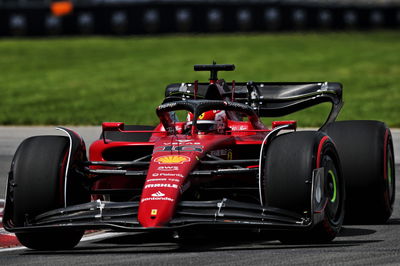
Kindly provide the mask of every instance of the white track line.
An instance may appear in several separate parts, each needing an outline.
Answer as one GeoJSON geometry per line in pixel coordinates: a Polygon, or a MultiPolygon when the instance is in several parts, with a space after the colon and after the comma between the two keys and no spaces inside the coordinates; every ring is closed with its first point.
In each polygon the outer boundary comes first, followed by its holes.
{"type": "Polygon", "coordinates": [[[5,252],[20,250],[25,250],[25,249],[27,250],[28,248],[21,246],[17,247],[5,248],[0,248],[0,253],[5,252]]]}

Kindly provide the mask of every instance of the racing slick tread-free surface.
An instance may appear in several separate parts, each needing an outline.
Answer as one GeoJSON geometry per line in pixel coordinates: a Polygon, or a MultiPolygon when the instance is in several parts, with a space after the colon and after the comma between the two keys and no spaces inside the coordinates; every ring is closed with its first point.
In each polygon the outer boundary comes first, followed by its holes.
{"type": "MultiPolygon", "coordinates": [[[[41,213],[64,206],[64,182],[69,146],[69,141],[67,137],[59,136],[39,136],[29,138],[23,141],[15,154],[11,168],[7,198],[10,209],[12,222],[16,226],[23,226],[27,219],[31,219],[41,213]]],[[[60,231],[53,230],[38,233],[36,232],[16,233],[18,240],[25,246],[34,249],[66,249],[74,247],[80,240],[83,234],[83,230],[77,231],[66,230],[60,231]]],[[[82,198],[80,194],[75,196],[82,198]]]]}
{"type": "Polygon", "coordinates": [[[345,222],[352,224],[364,224],[385,223],[390,217],[393,209],[393,205],[395,197],[395,187],[394,158],[392,138],[389,128],[382,122],[376,121],[341,121],[332,123],[327,126],[326,132],[333,140],[336,146],[341,159],[342,166],[346,187],[346,203],[345,207],[346,215],[345,222]]]}
{"type": "Polygon", "coordinates": [[[286,234],[282,232],[281,241],[287,243],[291,242],[302,243],[315,243],[328,242],[332,240],[340,230],[344,216],[344,183],[342,178],[338,156],[334,146],[330,139],[323,132],[311,131],[304,131],[280,135],[273,139],[267,149],[263,180],[266,205],[285,209],[296,212],[300,214],[309,214],[311,210],[311,198],[312,178],[313,170],[319,167],[324,167],[324,176],[325,182],[324,193],[328,199],[326,204],[324,217],[323,221],[313,227],[311,231],[303,232],[291,232],[286,234]]]}

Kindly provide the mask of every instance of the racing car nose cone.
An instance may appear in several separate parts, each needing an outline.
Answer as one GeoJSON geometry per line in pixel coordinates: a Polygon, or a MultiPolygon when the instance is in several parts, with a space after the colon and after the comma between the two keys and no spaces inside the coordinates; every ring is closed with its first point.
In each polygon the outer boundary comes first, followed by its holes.
{"type": "Polygon", "coordinates": [[[152,157],[146,179],[141,196],[138,213],[138,221],[144,227],[161,227],[167,225],[174,217],[175,211],[180,201],[181,196],[190,185],[190,181],[187,179],[190,173],[197,165],[204,152],[211,149],[219,144],[227,141],[226,136],[201,136],[189,139],[184,136],[178,137],[172,135],[164,137],[155,143],[152,157]]]}
{"type": "Polygon", "coordinates": [[[154,227],[161,227],[165,225],[168,221],[170,217],[170,213],[172,209],[173,206],[163,205],[158,204],[156,205],[150,206],[150,204],[145,204],[147,205],[144,209],[143,207],[140,215],[139,213],[139,220],[142,226],[145,227],[149,228],[154,227]]]}
{"type": "Polygon", "coordinates": [[[139,207],[138,220],[143,227],[160,227],[166,225],[172,218],[175,211],[176,205],[179,201],[182,192],[182,188],[186,181],[186,178],[192,166],[191,162],[195,160],[196,153],[183,153],[178,154],[162,152],[156,152],[152,159],[142,193],[139,207]]]}
{"type": "Polygon", "coordinates": [[[179,196],[177,186],[174,184],[168,186],[167,184],[163,184],[164,186],[157,186],[158,184],[151,184],[151,183],[144,186],[149,186],[146,192],[142,197],[140,202],[138,219],[143,227],[159,227],[163,226],[170,221],[174,211],[176,202],[179,196]]]}

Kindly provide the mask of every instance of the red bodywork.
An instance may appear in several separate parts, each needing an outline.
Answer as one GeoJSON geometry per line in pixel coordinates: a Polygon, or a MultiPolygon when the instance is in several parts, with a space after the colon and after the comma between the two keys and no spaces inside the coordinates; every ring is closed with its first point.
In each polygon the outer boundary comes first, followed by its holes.
{"type": "MultiPolygon", "coordinates": [[[[240,158],[240,154],[232,154],[232,147],[254,145],[259,147],[270,129],[254,129],[253,124],[259,120],[246,122],[228,120],[227,129],[224,134],[206,133],[201,132],[189,135],[183,134],[168,134],[161,124],[154,130],[148,142],[132,142],[110,141],[102,139],[95,142],[90,146],[89,161],[107,161],[102,155],[108,150],[120,147],[132,147],[145,146],[152,149],[152,156],[145,180],[136,180],[129,178],[115,176],[96,182],[93,188],[98,189],[104,188],[113,189],[142,186],[138,216],[138,220],[142,227],[161,227],[167,224],[173,217],[176,206],[183,192],[191,186],[191,182],[200,182],[196,180],[191,180],[189,176],[190,172],[197,168],[199,160],[202,160],[206,153],[214,151],[222,153],[227,159],[240,158]]],[[[103,123],[103,131],[116,131],[128,133],[141,133],[145,131],[123,131],[123,123],[103,123]]],[[[184,121],[175,125],[176,131],[181,131],[184,121]]]]}
{"type": "MultiPolygon", "coordinates": [[[[239,228],[255,230],[307,230],[325,220],[324,207],[320,207],[324,170],[319,168],[320,157],[316,158],[317,164],[311,175],[299,178],[307,178],[302,187],[302,193],[311,193],[299,199],[307,201],[301,209],[296,205],[295,211],[285,206],[281,208],[270,201],[271,189],[267,177],[272,166],[271,157],[282,161],[279,170],[287,163],[282,156],[291,155],[291,147],[284,145],[284,150],[276,156],[272,153],[276,137],[284,130],[296,130],[296,121],[274,121],[269,129],[261,122],[260,117],[281,117],[324,102],[332,102],[332,109],[326,121],[319,130],[323,135],[328,124],[334,122],[342,106],[342,87],[340,83],[317,82],[282,83],[268,82],[227,82],[217,78],[217,71],[234,71],[234,65],[194,65],[194,71],[210,71],[210,83],[176,83],[166,86],[164,102],[155,110],[160,122],[156,127],[110,122],[103,123],[101,137],[90,146],[88,159],[84,141],[77,133],[65,128],[58,128],[68,135],[69,149],[62,162],[59,194],[64,196],[60,201],[64,202],[63,208],[46,210],[42,213],[33,213],[34,218],[21,211],[24,224],[17,226],[13,223],[13,209],[7,208],[5,214],[5,228],[10,231],[26,232],[63,227],[69,230],[108,229],[127,231],[168,231],[179,232],[212,226],[216,228],[239,228]]],[[[280,186],[272,187],[282,199],[289,196],[281,192],[280,186]]],[[[327,136],[319,143],[317,155],[319,155],[327,136]]],[[[9,206],[13,206],[12,197],[8,197],[9,206]]]]}

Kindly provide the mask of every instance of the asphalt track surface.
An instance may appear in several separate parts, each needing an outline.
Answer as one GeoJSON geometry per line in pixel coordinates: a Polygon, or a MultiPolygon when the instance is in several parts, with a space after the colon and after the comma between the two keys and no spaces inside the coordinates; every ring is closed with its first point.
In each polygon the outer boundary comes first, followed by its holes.
{"type": "MultiPolygon", "coordinates": [[[[254,234],[234,232],[227,234],[212,233],[209,237],[202,233],[196,237],[177,239],[167,236],[144,234],[111,233],[106,234],[98,233],[85,238],[75,249],[67,251],[36,252],[25,248],[6,249],[0,249],[0,265],[128,265],[400,265],[400,212],[399,201],[397,199],[392,217],[386,225],[345,225],[339,236],[332,243],[324,245],[284,245],[268,236],[261,236],[254,234]]],[[[46,134],[59,134],[51,128],[15,127],[0,127],[0,198],[4,198],[6,178],[12,156],[19,143],[28,136],[46,134]]],[[[100,135],[100,128],[84,127],[71,127],[82,135],[88,144],[100,135]]],[[[400,176],[400,130],[392,130],[395,141],[396,175],[400,176]]],[[[400,195],[400,182],[397,182],[396,193],[400,195]]]]}

